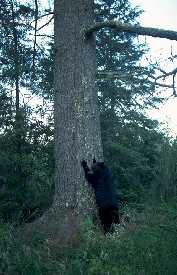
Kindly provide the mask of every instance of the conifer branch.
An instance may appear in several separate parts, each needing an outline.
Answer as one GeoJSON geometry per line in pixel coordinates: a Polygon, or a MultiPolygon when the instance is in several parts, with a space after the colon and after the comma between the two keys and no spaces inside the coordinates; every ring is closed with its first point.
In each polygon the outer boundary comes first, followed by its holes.
{"type": "Polygon", "coordinates": [[[98,22],[84,30],[85,36],[89,36],[90,35],[94,32],[98,31],[103,28],[110,28],[118,31],[119,32],[126,32],[131,33],[137,35],[143,35],[155,37],[164,38],[171,40],[176,40],[177,42],[177,32],[175,31],[161,29],[148,27],[143,27],[139,25],[134,25],[122,23],[118,21],[108,21],[104,22],[98,22]]]}

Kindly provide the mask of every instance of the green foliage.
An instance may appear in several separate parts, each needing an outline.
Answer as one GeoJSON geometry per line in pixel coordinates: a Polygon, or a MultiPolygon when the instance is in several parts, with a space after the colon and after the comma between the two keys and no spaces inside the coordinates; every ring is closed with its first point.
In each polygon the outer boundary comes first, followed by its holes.
{"type": "MultiPolygon", "coordinates": [[[[138,43],[137,42],[134,36],[123,32],[122,33],[110,30],[102,30],[97,33],[97,60],[98,70],[100,73],[105,73],[105,77],[100,74],[97,79],[99,92],[99,98],[102,112],[106,111],[111,109],[117,116],[122,116],[132,110],[140,113],[144,107],[152,106],[161,101],[160,96],[155,94],[155,87],[149,80],[148,76],[153,74],[153,64],[146,67],[142,65],[141,59],[148,49],[146,45],[138,43]]],[[[124,23],[137,24],[138,18],[142,11],[137,7],[133,8],[129,0],[117,1],[111,0],[104,0],[96,2],[96,21],[113,20],[119,20],[124,23]]]]}
{"type": "Polygon", "coordinates": [[[146,274],[159,275],[163,274],[170,275],[175,275],[177,268],[177,249],[176,234],[177,226],[176,221],[177,201],[175,200],[168,203],[145,207],[145,211],[139,212],[133,211],[133,209],[128,209],[132,215],[130,221],[125,227],[122,225],[118,226],[116,232],[112,235],[103,236],[91,226],[88,220],[83,226],[80,235],[80,244],[74,248],[61,248],[59,244],[56,247],[55,239],[47,239],[37,231],[32,234],[32,239],[26,237],[22,238],[24,231],[14,230],[12,227],[0,225],[0,273],[11,275],[29,274],[70,275],[78,274],[99,275],[113,274],[129,275],[146,274]]]}
{"type": "MultiPolygon", "coordinates": [[[[160,96],[156,94],[155,88],[149,80],[148,75],[153,74],[153,64],[145,67],[141,64],[141,59],[147,50],[146,45],[138,43],[131,34],[123,33],[119,33],[114,30],[101,30],[97,35],[97,55],[98,69],[100,73],[97,80],[99,93],[99,98],[101,117],[101,126],[104,155],[106,161],[113,171],[119,195],[124,200],[130,202],[135,202],[143,200],[145,195],[149,192],[151,185],[157,180],[156,176],[160,158],[162,145],[165,141],[164,135],[158,131],[158,122],[150,119],[146,116],[144,110],[149,106],[157,105],[161,100],[160,96]],[[105,73],[105,77],[102,76],[101,72],[105,73]]],[[[136,24],[139,16],[142,12],[138,7],[133,8],[128,0],[118,1],[105,0],[96,2],[96,20],[98,21],[119,19],[122,22],[136,24]]]]}
{"type": "Polygon", "coordinates": [[[53,147],[53,142],[48,140],[48,128],[43,125],[35,125],[35,123],[28,122],[24,123],[21,129],[20,140],[20,148],[19,146],[14,129],[12,128],[13,124],[13,112],[12,114],[12,118],[8,120],[9,124],[6,123],[7,119],[0,113],[0,119],[5,122],[0,130],[4,130],[0,136],[0,219],[6,222],[11,222],[15,223],[27,221],[30,216],[35,214],[36,217],[42,214],[51,204],[53,196],[54,190],[53,176],[54,172],[53,147]]]}
{"type": "Polygon", "coordinates": [[[43,260],[41,252],[43,252],[38,250],[41,239],[37,233],[34,233],[33,239],[31,241],[31,245],[26,244],[22,241],[22,237],[19,231],[16,235],[14,228],[9,226],[0,225],[0,274],[26,275],[30,274],[39,275],[50,274],[50,263],[49,266],[43,260]]]}
{"type": "Polygon", "coordinates": [[[157,170],[156,178],[156,182],[153,184],[152,188],[154,195],[156,198],[160,198],[162,200],[168,200],[173,197],[177,196],[177,139],[173,140],[171,143],[169,139],[166,139],[164,143],[162,144],[161,149],[161,153],[159,159],[157,170]]]}
{"type": "Polygon", "coordinates": [[[0,120],[0,128],[2,133],[4,131],[12,125],[13,114],[12,111],[12,100],[11,98],[3,87],[2,88],[0,84],[0,87],[0,120]]]}
{"type": "Polygon", "coordinates": [[[31,86],[32,92],[41,95],[46,99],[46,98],[53,102],[54,98],[53,82],[54,78],[54,71],[53,73],[54,67],[54,46],[53,41],[52,43],[48,43],[48,48],[45,53],[45,55],[42,55],[40,58],[39,63],[36,69],[36,73],[35,82],[31,82],[30,84],[31,86]]]}
{"type": "Polygon", "coordinates": [[[24,86],[27,80],[30,76],[31,62],[33,57],[32,48],[30,44],[31,42],[28,35],[33,28],[30,26],[30,22],[34,15],[33,13],[33,9],[28,6],[30,5],[20,5],[19,1],[11,1],[1,1],[0,7],[2,11],[2,21],[1,32],[2,34],[0,44],[0,53],[2,57],[1,62],[1,71],[2,75],[1,80],[5,85],[9,84],[13,86],[16,78],[19,77],[20,85],[24,86]]]}
{"type": "Polygon", "coordinates": [[[135,202],[144,200],[145,195],[149,193],[152,185],[157,179],[157,173],[162,152],[163,145],[166,141],[164,134],[159,132],[157,128],[158,122],[147,118],[143,114],[139,114],[132,111],[127,113],[125,117],[119,117],[110,110],[101,114],[102,134],[105,160],[106,160],[112,168],[115,179],[115,183],[122,198],[127,201],[135,202]]]}
{"type": "Polygon", "coordinates": [[[0,169],[1,173],[0,180],[0,215],[1,219],[5,221],[18,223],[18,220],[23,221],[28,220],[33,211],[40,212],[36,215],[43,213],[51,204],[54,190],[53,177],[49,168],[48,167],[48,155],[45,151],[45,148],[39,148],[35,151],[28,148],[28,152],[23,153],[21,156],[13,151],[12,152],[8,146],[8,151],[2,149],[0,155],[0,169]]]}

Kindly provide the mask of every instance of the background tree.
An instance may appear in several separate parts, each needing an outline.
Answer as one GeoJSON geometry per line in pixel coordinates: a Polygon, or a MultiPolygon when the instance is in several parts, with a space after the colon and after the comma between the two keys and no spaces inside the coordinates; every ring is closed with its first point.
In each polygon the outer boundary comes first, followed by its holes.
{"type": "MultiPolygon", "coordinates": [[[[115,182],[122,198],[135,201],[141,198],[144,193],[144,186],[149,187],[146,182],[150,182],[155,176],[154,168],[157,164],[158,152],[156,149],[156,144],[162,139],[162,134],[157,133],[156,130],[158,123],[147,118],[145,112],[146,108],[157,105],[162,99],[156,94],[155,85],[150,81],[149,76],[153,74],[153,63],[146,67],[143,66],[141,60],[143,56],[148,50],[145,44],[140,44],[134,35],[125,33],[119,33],[115,30],[100,30],[97,34],[97,52],[98,70],[97,81],[99,89],[99,97],[101,117],[101,124],[104,155],[105,159],[112,167],[115,177],[115,182]],[[151,154],[156,155],[156,161],[150,162],[151,154]],[[152,148],[149,146],[148,138],[151,144],[155,144],[152,148]],[[150,147],[152,152],[149,152],[150,147]],[[148,150],[147,156],[146,150],[148,150]]],[[[133,24],[137,23],[138,18],[142,11],[137,8],[132,8],[129,1],[104,1],[96,3],[96,21],[103,22],[110,20],[118,20],[123,23],[133,24]]]]}
{"type": "Polygon", "coordinates": [[[1,190],[0,217],[3,221],[16,223],[31,219],[31,215],[35,216],[41,215],[46,208],[51,204],[53,191],[53,184],[52,180],[53,168],[53,156],[51,155],[52,149],[50,137],[51,135],[50,128],[43,123],[34,118],[34,114],[39,117],[39,110],[38,114],[23,101],[26,93],[28,93],[27,89],[32,78],[33,45],[29,38],[29,31],[34,29],[29,25],[35,13],[33,6],[23,5],[17,1],[1,1],[2,23],[1,31],[2,35],[0,51],[1,55],[1,70],[2,74],[1,81],[1,91],[0,96],[1,98],[0,121],[0,180],[1,190]],[[45,167],[51,162],[51,169],[45,167]]]}

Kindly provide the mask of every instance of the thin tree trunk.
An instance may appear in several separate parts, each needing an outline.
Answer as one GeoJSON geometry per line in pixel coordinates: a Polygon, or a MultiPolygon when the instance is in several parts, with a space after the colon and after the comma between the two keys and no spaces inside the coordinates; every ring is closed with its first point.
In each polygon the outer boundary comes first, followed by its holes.
{"type": "Polygon", "coordinates": [[[15,74],[14,78],[15,86],[15,94],[16,92],[15,99],[15,142],[17,153],[21,154],[21,144],[22,126],[23,122],[22,119],[22,115],[20,109],[20,97],[19,78],[19,62],[18,43],[18,37],[16,28],[15,15],[14,9],[13,0],[11,0],[11,4],[12,20],[12,24],[13,42],[13,55],[15,74]]]}
{"type": "Polygon", "coordinates": [[[15,21],[14,8],[13,1],[11,1],[11,5],[12,19],[12,26],[13,36],[14,52],[13,58],[14,60],[15,76],[15,83],[16,99],[16,104],[15,102],[16,110],[16,117],[18,117],[19,107],[19,89],[19,69],[18,52],[18,42],[17,31],[15,25],[15,21]]]}

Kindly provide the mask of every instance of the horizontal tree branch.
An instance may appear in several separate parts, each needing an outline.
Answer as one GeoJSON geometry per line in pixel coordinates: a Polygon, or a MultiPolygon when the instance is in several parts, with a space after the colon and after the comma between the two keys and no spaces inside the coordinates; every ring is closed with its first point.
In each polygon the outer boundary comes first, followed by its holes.
{"type": "Polygon", "coordinates": [[[122,73],[120,76],[120,72],[114,71],[100,71],[98,70],[96,75],[98,79],[99,78],[103,79],[106,78],[119,78],[121,77],[126,78],[126,74],[123,75],[122,73]]]}
{"type": "Polygon", "coordinates": [[[156,80],[163,78],[165,78],[169,76],[173,75],[173,76],[177,74],[177,68],[175,68],[175,69],[169,72],[166,72],[162,70],[160,70],[163,74],[156,77],[156,80]]]}
{"type": "MultiPolygon", "coordinates": [[[[116,79],[116,78],[120,79],[121,78],[119,77],[127,79],[126,78],[126,74],[123,75],[123,73],[121,76],[119,72],[101,71],[97,71],[97,75],[96,75],[98,79],[102,79],[107,80],[111,78],[116,79]]],[[[154,81],[149,80],[150,83],[156,85],[156,86],[160,86],[166,88],[174,89],[174,85],[167,84],[158,82],[156,80],[153,76],[150,77],[154,79],[154,81]]]]}
{"type": "Polygon", "coordinates": [[[175,31],[160,29],[157,28],[143,27],[139,25],[133,25],[122,23],[118,21],[108,21],[104,22],[98,22],[84,30],[85,35],[88,36],[94,32],[98,31],[103,28],[109,28],[117,30],[119,32],[126,32],[139,35],[143,35],[155,37],[164,38],[171,40],[176,40],[177,42],[177,32],[175,31]]]}
{"type": "Polygon", "coordinates": [[[169,85],[164,83],[156,82],[152,83],[154,82],[151,83],[161,87],[173,89],[173,85],[169,85]]]}
{"type": "MultiPolygon", "coordinates": [[[[54,35],[41,34],[37,34],[36,37],[47,37],[53,39],[54,37],[54,35]]],[[[30,33],[29,34],[30,36],[34,36],[34,34],[30,33]]]]}

